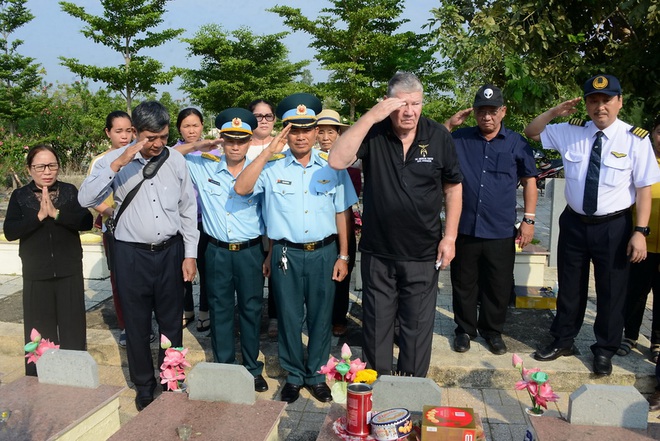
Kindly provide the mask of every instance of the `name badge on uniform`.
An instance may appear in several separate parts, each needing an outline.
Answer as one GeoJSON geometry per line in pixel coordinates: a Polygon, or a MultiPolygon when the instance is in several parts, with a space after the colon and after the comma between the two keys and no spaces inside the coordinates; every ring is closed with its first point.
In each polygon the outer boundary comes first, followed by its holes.
{"type": "Polygon", "coordinates": [[[318,180],[317,182],[321,183],[322,184],[326,184],[330,182],[330,180],[318,180]]]}
{"type": "Polygon", "coordinates": [[[210,178],[208,178],[208,182],[218,186],[221,186],[221,183],[210,178]]]}
{"type": "Polygon", "coordinates": [[[278,183],[276,184],[291,185],[291,181],[278,179],[276,182],[278,183]]]}

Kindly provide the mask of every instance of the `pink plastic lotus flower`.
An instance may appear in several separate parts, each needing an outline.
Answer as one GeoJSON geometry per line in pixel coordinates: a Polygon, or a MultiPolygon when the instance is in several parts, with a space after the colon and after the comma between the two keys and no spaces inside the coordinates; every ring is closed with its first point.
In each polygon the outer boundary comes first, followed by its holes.
{"type": "Polygon", "coordinates": [[[171,347],[171,342],[166,336],[161,334],[160,345],[163,350],[167,349],[171,347]]]}
{"type": "Polygon", "coordinates": [[[164,369],[170,367],[178,367],[182,368],[191,366],[189,362],[185,359],[188,349],[184,349],[180,351],[174,348],[168,348],[165,352],[165,357],[160,369],[164,369]]]}
{"type": "Polygon", "coordinates": [[[161,380],[161,384],[167,384],[168,390],[179,390],[186,377],[184,368],[192,365],[185,359],[188,349],[171,347],[172,343],[165,335],[161,335],[161,348],[166,350],[163,362],[160,367],[161,371],[160,376],[161,380]]]}
{"type": "Polygon", "coordinates": [[[547,409],[547,402],[556,402],[560,397],[553,392],[548,380],[548,375],[537,368],[529,369],[525,369],[521,358],[517,354],[513,354],[512,361],[513,366],[517,368],[520,372],[522,380],[517,382],[515,386],[516,390],[527,390],[532,402],[532,412],[539,414],[542,413],[541,407],[547,409]]]}
{"type": "Polygon", "coordinates": [[[181,371],[175,368],[167,368],[162,370],[160,375],[161,379],[161,384],[167,384],[168,390],[179,390],[179,382],[185,380],[185,374],[181,371]]]}
{"type": "Polygon", "coordinates": [[[40,333],[34,328],[31,331],[30,337],[31,341],[24,346],[24,350],[28,353],[24,356],[28,359],[27,362],[30,363],[36,363],[38,359],[42,356],[45,351],[49,349],[59,349],[60,346],[55,344],[47,339],[43,339],[40,333]]]}

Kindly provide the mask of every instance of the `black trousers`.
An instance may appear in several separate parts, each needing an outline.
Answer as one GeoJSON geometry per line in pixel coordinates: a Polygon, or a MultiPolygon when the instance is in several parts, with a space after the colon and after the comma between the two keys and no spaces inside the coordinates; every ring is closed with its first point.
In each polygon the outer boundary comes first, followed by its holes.
{"type": "MultiPolygon", "coordinates": [[[[54,278],[43,280],[23,280],[24,337],[26,343],[30,342],[30,335],[33,328],[37,330],[42,336],[59,345],[61,349],[77,350],[86,351],[86,315],[84,299],[84,283],[82,273],[70,276],[54,278]]],[[[36,365],[32,363],[28,364],[26,360],[25,369],[26,375],[37,376],[36,365]]]]}
{"type": "MultiPolygon", "coordinates": [[[[348,275],[340,282],[335,282],[335,297],[333,306],[332,321],[332,325],[347,325],[347,316],[349,304],[349,300],[351,277],[352,272],[355,266],[356,248],[357,250],[356,238],[354,232],[349,232],[348,237],[348,253],[350,260],[348,266],[348,275]]],[[[337,248],[339,244],[337,240],[337,248]]]]}
{"type": "Polygon", "coordinates": [[[653,292],[651,344],[660,344],[660,253],[647,253],[647,258],[639,263],[631,264],[625,311],[625,322],[624,337],[634,340],[638,340],[639,332],[641,326],[649,292],[653,292]]]}
{"type": "Polygon", "coordinates": [[[583,323],[588,297],[590,262],[593,262],[597,301],[597,313],[594,325],[596,343],[590,347],[594,355],[601,355],[611,358],[619,347],[622,336],[624,320],[624,310],[629,270],[629,259],[625,252],[632,230],[632,221],[630,213],[598,224],[590,224],[582,222],[579,216],[567,209],[561,215],[559,220],[560,232],[558,244],[558,274],[559,290],[557,300],[557,313],[550,330],[557,347],[571,347],[583,323]]]}
{"type": "Polygon", "coordinates": [[[456,254],[451,263],[451,273],[454,319],[456,326],[456,334],[467,334],[474,338],[478,333],[485,337],[501,335],[503,331],[507,309],[512,288],[512,278],[515,256],[515,237],[500,239],[484,239],[466,235],[459,235],[456,242],[456,254]],[[478,312],[478,301],[482,301],[478,312]]]}
{"type": "Polygon", "coordinates": [[[361,271],[363,282],[363,354],[369,366],[382,374],[392,375],[394,331],[395,319],[399,321],[399,354],[396,372],[425,378],[430,364],[435,310],[438,287],[438,272],[434,267],[434,262],[395,261],[376,257],[363,252],[361,266],[361,271]]]}
{"type": "Polygon", "coordinates": [[[151,394],[156,387],[157,381],[154,375],[154,368],[158,369],[164,360],[164,350],[159,350],[158,364],[154,366],[150,347],[151,317],[154,310],[160,336],[165,335],[175,348],[182,346],[183,283],[182,264],[184,257],[184,246],[181,236],[177,236],[174,244],[162,250],[154,252],[138,248],[121,241],[115,241],[115,260],[114,265],[126,328],[127,342],[127,356],[131,381],[135,384],[138,394],[151,394]]]}

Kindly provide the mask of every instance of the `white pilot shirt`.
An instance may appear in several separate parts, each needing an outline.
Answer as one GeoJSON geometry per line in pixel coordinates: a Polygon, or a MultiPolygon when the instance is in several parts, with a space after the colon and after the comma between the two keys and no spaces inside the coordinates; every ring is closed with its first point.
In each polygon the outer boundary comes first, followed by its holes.
{"type": "MultiPolygon", "coordinates": [[[[660,182],[660,171],[649,138],[641,138],[628,131],[633,127],[618,119],[603,131],[597,210],[593,215],[600,216],[628,208],[635,203],[636,189],[660,182]]],[[[582,208],[586,175],[588,168],[592,146],[596,139],[596,134],[599,130],[591,120],[583,126],[564,123],[547,125],[540,137],[544,149],[553,149],[560,152],[563,160],[566,180],[565,196],[568,204],[575,212],[585,214],[582,208]]]]}

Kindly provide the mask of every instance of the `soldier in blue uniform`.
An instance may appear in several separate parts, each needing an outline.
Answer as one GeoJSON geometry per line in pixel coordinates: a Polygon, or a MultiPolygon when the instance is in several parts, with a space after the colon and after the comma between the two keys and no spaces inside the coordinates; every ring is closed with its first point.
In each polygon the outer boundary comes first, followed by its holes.
{"type": "MultiPolygon", "coordinates": [[[[234,328],[234,301],[236,292],[243,366],[254,376],[255,390],[262,393],[269,388],[262,375],[263,363],[258,361],[260,324],[263,298],[263,279],[262,267],[265,257],[261,237],[264,233],[264,225],[261,215],[262,195],[239,196],[234,190],[234,182],[250,161],[246,157],[253,130],[258,125],[255,116],[246,109],[232,108],[223,111],[218,115],[215,122],[223,142],[224,154],[220,157],[207,153],[200,155],[185,155],[191,178],[198,189],[201,205],[203,229],[210,236],[206,254],[206,279],[209,303],[212,347],[216,363],[235,363],[234,328]]],[[[193,143],[180,145],[178,149],[182,153],[213,148],[218,141],[203,140],[193,143]]]]}
{"type": "Polygon", "coordinates": [[[590,347],[594,356],[593,369],[596,375],[610,375],[612,371],[611,359],[621,343],[624,320],[624,308],[630,262],[636,263],[646,259],[646,236],[650,231],[648,225],[651,208],[651,185],[660,180],[660,172],[648,137],[636,128],[618,119],[618,114],[623,105],[622,90],[617,78],[610,75],[598,75],[586,81],[583,88],[586,108],[591,122],[574,119],[567,123],[549,124],[555,117],[564,117],[575,113],[580,97],[566,101],[536,117],[524,130],[529,138],[542,142],[544,148],[556,149],[561,153],[565,166],[567,207],[559,218],[560,232],[558,246],[558,283],[557,313],[550,330],[554,342],[534,352],[534,358],[542,362],[575,354],[574,341],[582,325],[587,302],[590,262],[593,262],[597,301],[597,313],[594,325],[595,343],[590,347]],[[636,203],[636,225],[633,225],[630,207],[636,203]]]}
{"type": "Polygon", "coordinates": [[[288,371],[287,381],[281,392],[281,400],[291,403],[298,399],[300,389],[305,385],[314,397],[322,402],[332,401],[332,397],[323,375],[318,372],[330,352],[331,317],[335,290],[334,281],[342,281],[348,272],[348,233],[351,206],[358,200],[346,170],[336,171],[328,166],[326,154],[312,148],[317,136],[316,116],[321,110],[321,102],[312,95],[300,93],[289,96],[278,105],[276,112],[285,127],[265,150],[246,168],[236,181],[235,192],[242,195],[263,195],[264,201],[263,215],[269,238],[274,241],[271,250],[270,269],[276,290],[280,295],[276,296],[279,324],[278,340],[280,365],[288,371]],[[304,352],[302,332],[305,323],[308,331],[307,358],[304,352]],[[280,153],[287,142],[290,150],[280,153]]]}

